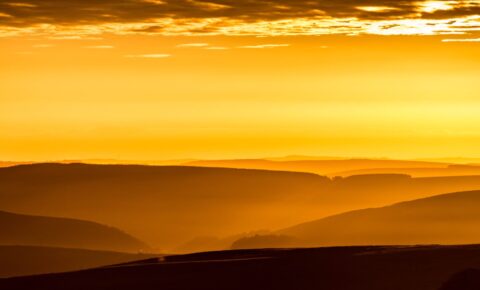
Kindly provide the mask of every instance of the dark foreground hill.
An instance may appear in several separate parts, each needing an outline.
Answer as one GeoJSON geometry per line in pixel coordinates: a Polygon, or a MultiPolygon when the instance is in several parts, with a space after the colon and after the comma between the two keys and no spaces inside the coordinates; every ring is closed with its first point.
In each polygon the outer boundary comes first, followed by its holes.
{"type": "Polygon", "coordinates": [[[429,178],[414,178],[404,175],[370,175],[331,179],[310,173],[173,166],[92,165],[78,164],[36,164],[0,168],[0,203],[3,210],[40,215],[59,216],[90,220],[120,228],[164,251],[174,248],[196,237],[215,236],[226,237],[249,231],[278,229],[353,209],[382,206],[396,202],[450,192],[480,189],[480,176],[472,176],[429,178]]]}
{"type": "Polygon", "coordinates": [[[136,252],[148,249],[146,245],[135,238],[115,228],[88,221],[72,219],[51,217],[37,216],[18,214],[0,211],[0,245],[21,245],[42,246],[76,248],[104,250],[111,250],[129,252],[136,252]]]}
{"type": "Polygon", "coordinates": [[[87,250],[81,249],[58,248],[29,246],[0,246],[0,278],[8,277],[50,273],[71,271],[90,268],[121,263],[153,257],[152,255],[142,254],[133,254],[116,252],[87,250]]]}
{"type": "Polygon", "coordinates": [[[471,244],[480,242],[480,191],[470,191],[442,195],[395,204],[387,207],[358,210],[344,213],[301,224],[282,230],[268,236],[257,235],[241,238],[232,244],[232,248],[239,249],[274,247],[328,246],[363,245],[381,244],[386,245],[402,244],[406,245],[425,244],[471,244]]]}
{"type": "Polygon", "coordinates": [[[480,289],[480,269],[467,269],[457,273],[451,277],[448,281],[444,283],[440,290],[476,290],[480,289]]]}
{"type": "Polygon", "coordinates": [[[170,256],[163,260],[153,259],[132,263],[75,272],[4,279],[0,279],[0,289],[17,290],[33,289],[38,290],[87,290],[91,289],[114,290],[155,290],[159,289],[180,290],[246,290],[263,290],[267,289],[284,290],[311,290],[315,289],[358,290],[437,290],[454,274],[465,269],[480,266],[480,246],[418,246],[416,247],[354,247],[280,250],[246,250],[204,253],[181,256],[170,256]]]}

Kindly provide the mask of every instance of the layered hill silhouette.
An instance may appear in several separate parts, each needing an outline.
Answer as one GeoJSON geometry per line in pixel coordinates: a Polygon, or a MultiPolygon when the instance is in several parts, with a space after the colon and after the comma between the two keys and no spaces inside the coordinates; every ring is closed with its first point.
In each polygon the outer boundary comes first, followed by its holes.
{"type": "Polygon", "coordinates": [[[163,250],[173,248],[197,236],[218,235],[223,236],[234,235],[240,232],[250,231],[252,227],[267,228],[304,221],[308,212],[313,213],[314,207],[306,208],[312,198],[321,194],[321,189],[330,183],[330,179],[312,174],[268,171],[186,167],[180,166],[89,165],[83,164],[36,164],[18,166],[0,169],[0,203],[5,210],[24,212],[41,215],[64,216],[90,220],[118,227],[163,250]],[[306,210],[306,215],[297,217],[293,214],[301,208],[306,210]]]}
{"type": "Polygon", "coordinates": [[[400,244],[404,245],[425,244],[472,244],[480,241],[480,232],[478,228],[480,221],[480,191],[471,191],[447,194],[395,204],[391,206],[353,211],[302,224],[279,231],[278,234],[288,236],[296,241],[283,245],[276,242],[270,245],[265,243],[265,238],[260,236],[252,237],[243,240],[243,244],[238,241],[232,245],[236,247],[253,248],[293,246],[311,246],[348,245],[393,245],[400,244]]]}
{"type": "Polygon", "coordinates": [[[31,289],[46,290],[82,290],[87,289],[120,290],[134,289],[141,290],[166,289],[187,290],[205,289],[214,290],[274,289],[279,290],[303,290],[324,289],[347,290],[438,290],[452,275],[465,269],[480,267],[480,246],[451,246],[375,247],[362,247],[274,250],[244,250],[202,253],[180,256],[168,256],[163,259],[151,259],[125,264],[67,273],[0,279],[0,289],[17,290],[31,289]]]}
{"type": "Polygon", "coordinates": [[[155,256],[144,254],[135,254],[116,252],[91,250],[64,248],[29,246],[0,246],[0,278],[62,272],[78,270],[121,263],[150,258],[155,256]]]}
{"type": "Polygon", "coordinates": [[[413,177],[429,177],[452,176],[465,176],[480,175],[480,166],[474,165],[448,165],[447,167],[441,168],[436,167],[434,168],[382,168],[364,169],[348,171],[336,172],[329,175],[338,176],[367,175],[378,174],[393,174],[391,173],[409,175],[413,177]]]}
{"type": "Polygon", "coordinates": [[[347,175],[340,173],[345,172],[367,170],[390,169],[386,173],[403,173],[400,171],[396,172],[396,169],[415,169],[419,168],[436,169],[446,169],[451,164],[440,162],[418,161],[379,159],[336,159],[316,160],[279,159],[275,160],[263,159],[234,159],[232,160],[198,160],[185,163],[185,165],[192,166],[211,167],[234,168],[274,170],[301,172],[308,172],[322,175],[333,176],[347,175]]]}
{"type": "Polygon", "coordinates": [[[31,162],[24,162],[4,161],[0,161],[0,167],[9,167],[18,165],[31,164],[33,163],[31,162]]]}
{"type": "MultiPolygon", "coordinates": [[[[54,163],[68,164],[83,163],[87,164],[108,165],[140,165],[163,166],[175,166],[179,165],[209,167],[234,168],[269,170],[300,172],[308,172],[332,177],[337,176],[341,176],[345,177],[355,175],[378,174],[405,174],[414,177],[462,176],[475,175],[480,175],[480,165],[477,159],[469,159],[451,158],[427,160],[412,160],[372,159],[353,159],[329,157],[291,156],[280,158],[258,159],[218,160],[196,160],[192,159],[174,160],[153,160],[149,161],[109,159],[60,160],[54,163]]],[[[9,167],[17,165],[32,164],[36,162],[18,162],[0,161],[0,167],[9,167]]]]}
{"type": "MultiPolygon", "coordinates": [[[[428,178],[412,178],[406,175],[366,175],[332,179],[309,173],[244,169],[213,168],[178,166],[89,165],[83,164],[35,164],[0,168],[0,203],[4,210],[38,215],[61,216],[94,221],[123,229],[165,252],[197,237],[213,235],[223,237],[254,230],[283,228],[337,213],[360,208],[382,206],[400,201],[436,195],[441,193],[480,189],[480,176],[467,176],[428,178]]],[[[194,246],[193,250],[203,250],[194,246]]],[[[183,251],[192,250],[184,247],[183,251]]]]}
{"type": "Polygon", "coordinates": [[[251,249],[274,248],[289,248],[294,247],[299,245],[299,239],[295,237],[287,235],[275,234],[270,234],[266,235],[260,235],[246,236],[239,239],[235,241],[231,244],[231,249],[251,249]]]}
{"type": "Polygon", "coordinates": [[[0,245],[19,245],[42,246],[74,248],[105,250],[111,250],[129,252],[136,252],[148,249],[147,245],[135,238],[115,228],[88,221],[73,219],[50,217],[26,215],[0,211],[0,245]]]}

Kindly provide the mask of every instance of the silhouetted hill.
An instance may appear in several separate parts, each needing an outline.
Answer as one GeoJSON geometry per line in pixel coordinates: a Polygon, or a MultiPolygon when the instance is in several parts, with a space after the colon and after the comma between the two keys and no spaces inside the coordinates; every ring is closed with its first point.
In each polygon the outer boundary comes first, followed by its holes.
{"type": "Polygon", "coordinates": [[[148,248],[145,244],[118,229],[92,222],[72,219],[36,216],[17,214],[0,211],[0,245],[20,245],[43,246],[75,248],[106,250],[112,250],[130,252],[136,252],[148,248]]]}
{"type": "Polygon", "coordinates": [[[231,246],[232,249],[252,249],[273,248],[284,248],[293,247],[297,242],[295,238],[290,236],[284,235],[280,235],[270,234],[268,235],[258,235],[243,237],[233,242],[231,246]]]}
{"type": "Polygon", "coordinates": [[[18,165],[31,164],[34,162],[23,162],[7,161],[0,161],[0,167],[9,167],[18,165]]]}
{"type": "Polygon", "coordinates": [[[395,204],[387,207],[353,211],[302,224],[280,231],[279,233],[295,237],[302,240],[305,245],[347,245],[396,244],[459,244],[476,243],[480,241],[480,191],[471,191],[440,195],[432,197],[395,204]]]}
{"type": "Polygon", "coordinates": [[[371,175],[374,174],[402,174],[409,175],[413,177],[429,177],[452,176],[467,176],[480,175],[480,166],[466,165],[449,165],[449,166],[442,168],[382,168],[364,169],[348,171],[338,172],[333,173],[330,175],[339,176],[366,175],[367,174],[371,175]]]}
{"type": "Polygon", "coordinates": [[[232,243],[242,238],[249,237],[253,235],[265,235],[271,232],[269,231],[261,230],[247,233],[243,233],[231,236],[223,237],[219,238],[219,237],[212,236],[196,237],[184,243],[173,249],[172,253],[182,254],[189,253],[220,250],[226,250],[231,248],[232,243]]]}
{"type": "Polygon", "coordinates": [[[194,160],[183,164],[191,166],[210,167],[233,168],[276,170],[298,172],[307,172],[325,175],[330,177],[341,176],[345,177],[355,175],[392,174],[402,174],[414,177],[464,176],[480,175],[480,166],[476,165],[460,164],[452,164],[454,160],[451,162],[412,160],[368,159],[351,159],[333,158],[321,160],[322,159],[306,159],[309,157],[304,157],[305,159],[292,159],[288,158],[270,159],[249,159],[227,160],[194,160]]]}
{"type": "Polygon", "coordinates": [[[4,168],[0,168],[0,203],[4,209],[35,214],[71,217],[96,221],[121,228],[146,241],[163,249],[175,247],[198,236],[214,235],[219,236],[228,236],[258,228],[277,228],[284,225],[300,222],[313,215],[318,205],[309,205],[311,199],[321,194],[321,190],[330,183],[330,179],[313,174],[254,170],[246,170],[173,166],[97,165],[75,164],[36,164],[4,168]],[[305,210],[305,215],[293,215],[300,209],[305,210]]]}
{"type": "MultiPolygon", "coordinates": [[[[322,175],[335,176],[335,173],[340,172],[358,170],[364,170],[382,168],[446,168],[449,164],[447,163],[420,161],[397,160],[381,159],[339,159],[317,160],[285,160],[249,159],[240,159],[236,160],[201,160],[185,163],[185,165],[192,166],[212,167],[235,168],[253,169],[276,170],[299,172],[308,172],[322,175]]],[[[386,172],[389,173],[396,173],[394,172],[386,172]]]]}
{"type": "Polygon", "coordinates": [[[80,160],[62,160],[54,161],[54,163],[69,164],[75,164],[82,163],[86,164],[109,165],[148,165],[155,166],[176,165],[180,165],[186,163],[195,161],[194,159],[164,160],[134,160],[112,159],[82,159],[80,160]]]}
{"type": "Polygon", "coordinates": [[[161,289],[184,290],[243,290],[247,289],[304,290],[332,289],[343,290],[436,290],[455,273],[464,269],[480,267],[480,246],[456,246],[444,247],[436,246],[414,247],[371,247],[362,247],[274,250],[243,250],[220,252],[200,253],[181,256],[169,256],[162,260],[152,259],[131,263],[75,272],[4,279],[0,279],[0,289],[17,290],[33,289],[38,290],[80,290],[91,289],[114,290],[146,290],[161,289]]]}
{"type": "Polygon", "coordinates": [[[0,203],[4,210],[40,215],[61,216],[90,220],[118,227],[161,249],[164,253],[194,238],[204,236],[230,236],[253,230],[278,229],[353,209],[382,206],[405,200],[435,195],[441,193],[480,189],[480,177],[472,176],[429,178],[414,178],[404,175],[370,175],[331,179],[313,174],[277,171],[171,166],[96,165],[74,164],[36,164],[0,168],[0,203]]]}
{"type": "Polygon", "coordinates": [[[115,264],[154,257],[153,255],[141,254],[134,254],[115,252],[65,248],[40,247],[34,246],[0,246],[0,278],[18,276],[71,271],[96,267],[115,264]]]}

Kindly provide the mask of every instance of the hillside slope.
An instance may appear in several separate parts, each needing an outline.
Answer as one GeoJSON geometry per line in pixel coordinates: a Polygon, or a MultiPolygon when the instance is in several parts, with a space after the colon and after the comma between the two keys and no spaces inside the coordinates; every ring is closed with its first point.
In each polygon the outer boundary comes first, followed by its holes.
{"type": "Polygon", "coordinates": [[[436,290],[455,273],[468,268],[480,268],[480,246],[420,247],[363,247],[274,250],[250,250],[201,253],[182,256],[167,256],[164,261],[150,260],[76,272],[5,279],[0,279],[0,289],[17,290],[31,289],[46,290],[80,290],[91,289],[114,290],[145,290],[164,289],[187,290],[243,290],[247,289],[256,290],[274,289],[279,290],[315,290],[320,289],[353,290],[436,290]]]}
{"type": "Polygon", "coordinates": [[[0,245],[26,245],[90,249],[105,250],[112,250],[130,252],[135,252],[147,249],[146,245],[135,238],[115,228],[88,221],[72,219],[51,217],[37,216],[18,214],[0,211],[0,245]]]}
{"type": "Polygon", "coordinates": [[[480,232],[478,228],[480,221],[480,191],[472,191],[440,195],[432,197],[400,203],[385,207],[353,211],[302,224],[281,231],[278,233],[296,237],[307,245],[341,245],[402,244],[464,244],[480,242],[480,232]]]}
{"type": "Polygon", "coordinates": [[[121,263],[155,257],[153,255],[143,254],[135,254],[105,251],[78,249],[29,246],[0,246],[0,278],[41,274],[71,271],[121,263]]]}
{"type": "Polygon", "coordinates": [[[165,252],[198,237],[210,236],[225,237],[258,230],[273,230],[353,209],[382,206],[400,201],[435,195],[441,193],[480,189],[480,176],[470,176],[430,178],[414,178],[404,175],[369,175],[330,179],[315,174],[294,172],[174,166],[89,165],[81,164],[36,164],[0,168],[0,203],[3,210],[40,215],[62,216],[95,221],[123,229],[165,252]]]}
{"type": "MultiPolygon", "coordinates": [[[[364,170],[382,168],[400,169],[403,168],[436,168],[440,169],[445,168],[449,165],[448,163],[419,161],[398,160],[380,159],[339,159],[317,160],[277,160],[255,159],[236,159],[231,160],[198,160],[189,162],[184,165],[191,166],[213,167],[234,168],[256,169],[273,170],[277,170],[297,172],[308,172],[322,175],[335,176],[336,172],[359,170],[364,170]]],[[[385,173],[397,173],[393,171],[385,173]]]]}
{"type": "Polygon", "coordinates": [[[5,210],[23,212],[42,215],[63,216],[91,220],[121,228],[157,247],[164,252],[196,237],[213,235],[224,236],[233,235],[256,228],[277,228],[287,224],[297,223],[309,219],[317,209],[318,204],[310,204],[311,200],[317,197],[331,181],[327,178],[312,174],[255,170],[247,170],[169,166],[99,165],[73,164],[37,164],[4,168],[0,168],[0,203],[5,210]],[[293,215],[301,209],[306,210],[304,215],[293,215]]]}
{"type": "Polygon", "coordinates": [[[480,166],[476,165],[448,165],[450,166],[439,168],[440,167],[426,168],[381,168],[365,169],[346,171],[331,173],[331,175],[336,176],[368,175],[377,174],[393,174],[391,173],[409,175],[413,177],[429,177],[452,176],[467,176],[480,175],[480,166]]]}

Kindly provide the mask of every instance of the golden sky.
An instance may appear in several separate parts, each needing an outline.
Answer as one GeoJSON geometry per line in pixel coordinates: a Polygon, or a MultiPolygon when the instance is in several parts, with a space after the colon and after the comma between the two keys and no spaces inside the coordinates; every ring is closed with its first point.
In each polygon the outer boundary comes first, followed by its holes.
{"type": "Polygon", "coordinates": [[[17,2],[0,0],[0,160],[41,160],[99,158],[142,159],[262,157],[295,154],[405,158],[451,156],[479,157],[480,137],[480,1],[397,1],[381,0],[303,1],[299,0],[239,1],[227,0],[205,1],[194,0],[60,1],[39,1],[17,2]]]}

